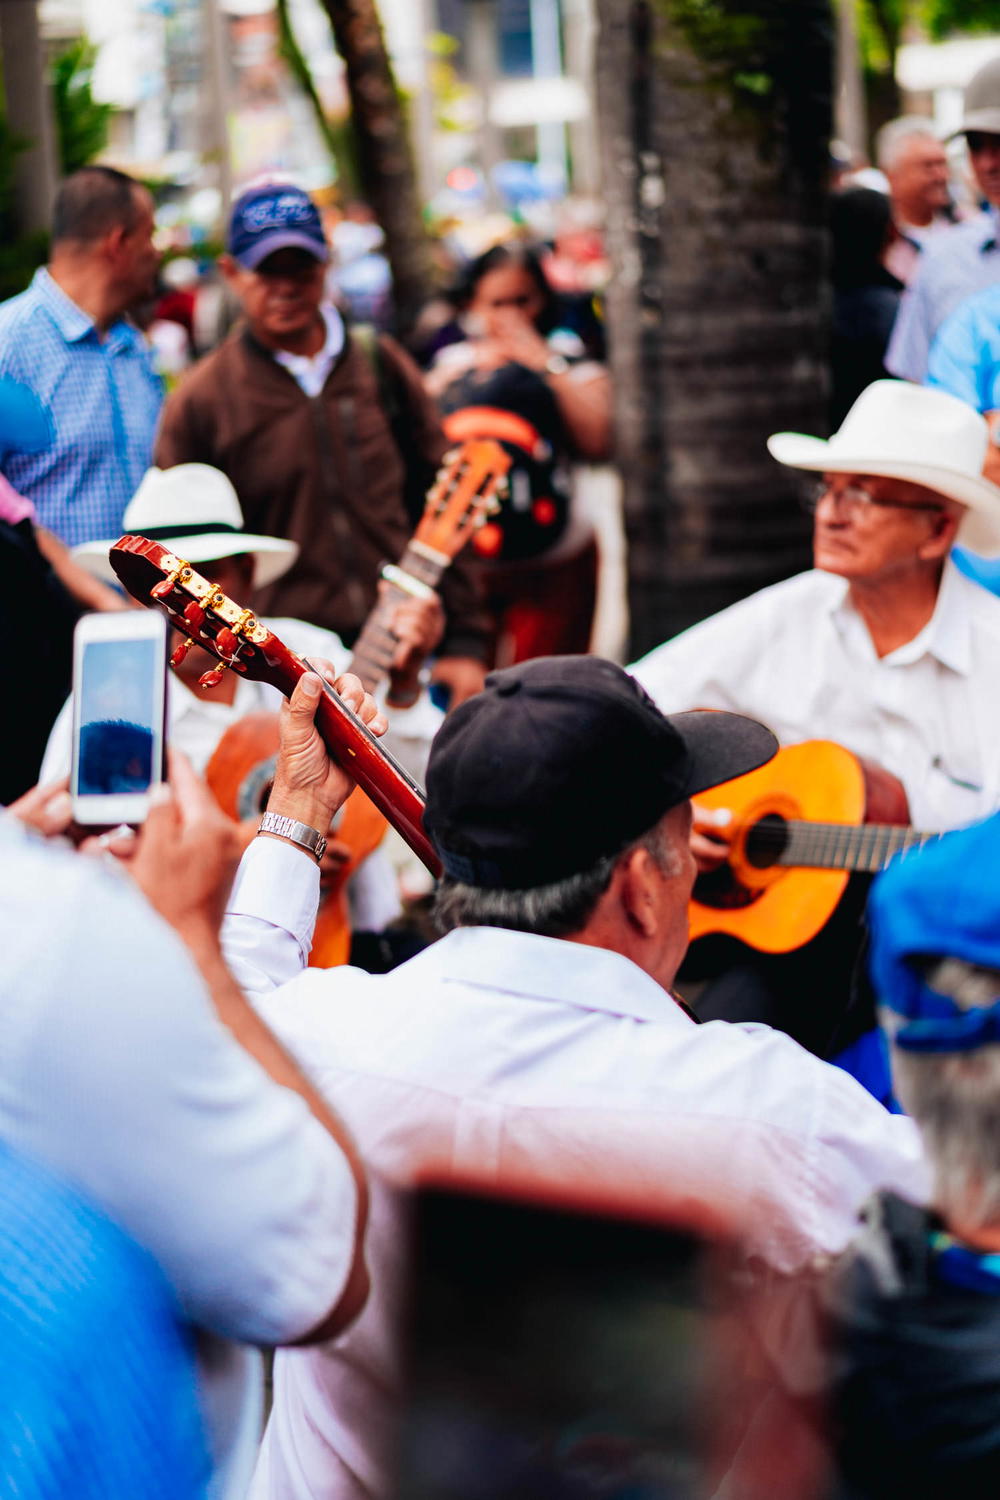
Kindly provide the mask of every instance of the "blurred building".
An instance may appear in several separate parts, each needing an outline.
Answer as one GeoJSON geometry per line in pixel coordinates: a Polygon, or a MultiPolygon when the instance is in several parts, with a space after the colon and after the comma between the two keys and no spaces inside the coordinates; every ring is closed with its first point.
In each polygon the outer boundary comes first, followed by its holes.
{"type": "MultiPolygon", "coordinates": [[[[273,0],[54,0],[41,0],[39,11],[49,51],[84,33],[98,46],[94,95],[117,106],[108,156],[148,176],[211,192],[226,174],[237,184],[265,171],[291,172],[312,188],[330,182],[330,162],[310,108],[281,57],[273,0]]],[[[589,84],[592,27],[591,0],[380,0],[379,8],[398,80],[409,98],[422,186],[430,198],[457,165],[481,165],[485,141],[493,141],[495,159],[537,162],[553,181],[572,177],[577,190],[596,191],[596,157],[589,84]],[[441,56],[449,73],[448,99],[440,97],[441,56]],[[474,56],[473,33],[485,34],[492,40],[474,56]]],[[[335,116],[347,114],[342,70],[320,0],[291,0],[292,25],[327,110],[335,116]]]]}

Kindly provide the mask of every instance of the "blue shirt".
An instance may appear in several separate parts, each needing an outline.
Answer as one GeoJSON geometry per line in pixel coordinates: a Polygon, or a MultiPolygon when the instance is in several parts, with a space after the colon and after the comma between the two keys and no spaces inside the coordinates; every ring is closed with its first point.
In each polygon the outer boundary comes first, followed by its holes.
{"type": "Polygon", "coordinates": [[[70,545],[120,535],[124,509],[151,463],[154,431],[162,401],[162,387],[139,331],[123,320],[112,325],[102,340],[91,318],[63,292],[44,268],[37,271],[28,290],[0,305],[0,372],[31,388],[41,400],[49,423],[50,441],[42,451],[22,452],[9,439],[0,449],[0,468],[17,491],[34,502],[40,522],[70,545]]]}
{"type": "Polygon", "coordinates": [[[942,325],[931,347],[926,383],[947,391],[983,413],[1000,409],[1000,283],[967,297],[942,325]]]}
{"type": "Polygon", "coordinates": [[[1000,228],[995,209],[939,234],[923,249],[917,274],[903,295],[885,358],[885,366],[893,375],[919,383],[925,380],[930,349],[937,330],[965,297],[1000,282],[1000,228]]]}

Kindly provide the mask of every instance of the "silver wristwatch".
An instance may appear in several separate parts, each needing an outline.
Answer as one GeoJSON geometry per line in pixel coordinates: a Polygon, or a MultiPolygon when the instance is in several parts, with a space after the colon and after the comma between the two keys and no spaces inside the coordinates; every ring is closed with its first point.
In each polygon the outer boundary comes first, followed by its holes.
{"type": "Polygon", "coordinates": [[[257,832],[274,834],[303,848],[313,855],[319,864],[324,854],[327,846],[327,837],[311,826],[288,817],[272,812],[264,812],[257,832]]]}

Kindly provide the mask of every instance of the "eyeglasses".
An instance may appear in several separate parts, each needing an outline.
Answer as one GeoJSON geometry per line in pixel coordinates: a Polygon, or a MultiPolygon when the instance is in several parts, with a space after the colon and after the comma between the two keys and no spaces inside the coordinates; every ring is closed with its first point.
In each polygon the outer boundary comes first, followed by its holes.
{"type": "Polygon", "coordinates": [[[943,513],[945,506],[932,502],[909,502],[874,495],[865,485],[858,483],[845,484],[841,489],[835,490],[830,482],[824,479],[815,481],[803,495],[802,502],[804,508],[809,514],[814,514],[822,500],[829,496],[835,506],[856,515],[870,512],[874,509],[891,509],[935,513],[943,513]]]}

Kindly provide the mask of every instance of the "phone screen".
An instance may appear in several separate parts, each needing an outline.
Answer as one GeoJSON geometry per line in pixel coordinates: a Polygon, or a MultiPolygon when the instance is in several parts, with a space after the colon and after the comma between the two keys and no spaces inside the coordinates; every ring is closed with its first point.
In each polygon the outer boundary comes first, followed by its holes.
{"type": "Polygon", "coordinates": [[[162,676],[162,647],[155,638],[90,641],[83,646],[81,669],[77,686],[79,735],[75,792],[79,796],[127,795],[147,792],[153,781],[161,778],[162,707],[158,673],[162,676]]]}

